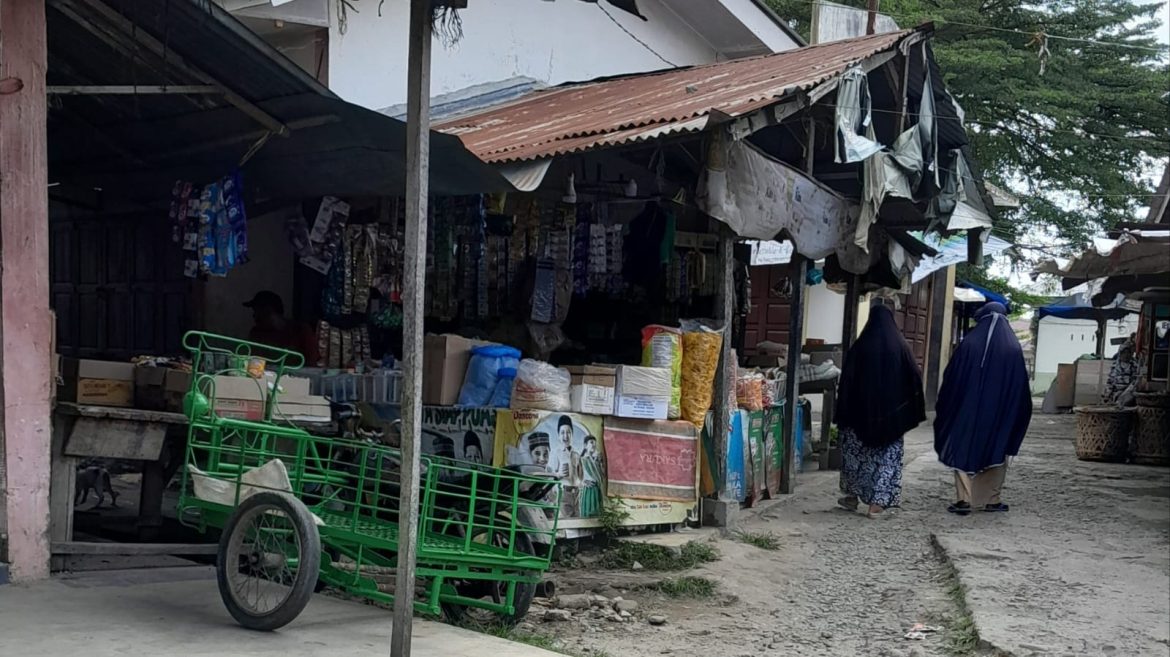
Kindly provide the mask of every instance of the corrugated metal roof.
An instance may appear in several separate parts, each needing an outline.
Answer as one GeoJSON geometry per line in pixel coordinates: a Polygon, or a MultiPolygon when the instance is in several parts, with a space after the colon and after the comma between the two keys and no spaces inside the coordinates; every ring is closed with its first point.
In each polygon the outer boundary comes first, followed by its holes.
{"type": "Polygon", "coordinates": [[[468,148],[486,162],[498,163],[542,158],[649,139],[675,132],[703,131],[712,113],[732,117],[745,115],[834,78],[851,65],[897,46],[901,41],[927,28],[856,38],[770,55],[702,66],[612,78],[536,92],[514,102],[437,125],[438,130],[459,136],[468,148]]]}

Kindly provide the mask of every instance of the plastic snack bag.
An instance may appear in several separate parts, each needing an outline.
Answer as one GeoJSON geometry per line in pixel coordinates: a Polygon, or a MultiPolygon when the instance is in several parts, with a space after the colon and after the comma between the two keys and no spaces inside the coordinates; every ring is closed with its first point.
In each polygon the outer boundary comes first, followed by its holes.
{"type": "Polygon", "coordinates": [[[568,370],[555,367],[547,363],[531,359],[523,359],[518,367],[510,401],[512,409],[538,409],[558,411],[568,411],[570,407],[570,391],[571,377],[568,370]]]}
{"type": "Polygon", "coordinates": [[[681,418],[690,422],[701,428],[704,424],[706,412],[710,409],[713,395],[713,383],[719,361],[722,344],[722,332],[707,327],[694,320],[683,321],[683,351],[681,381],[682,389],[680,404],[681,418]]]}
{"type": "Polygon", "coordinates": [[[667,368],[671,370],[671,396],[668,408],[668,419],[676,419],[680,418],[681,378],[683,354],[682,330],[658,325],[650,325],[642,328],[642,356],[641,365],[645,367],[667,368]]]}

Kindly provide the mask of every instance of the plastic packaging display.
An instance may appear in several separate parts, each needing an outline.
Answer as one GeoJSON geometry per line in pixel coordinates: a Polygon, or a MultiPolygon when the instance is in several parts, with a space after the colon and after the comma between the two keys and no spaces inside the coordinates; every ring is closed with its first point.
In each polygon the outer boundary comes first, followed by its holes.
{"type": "Polygon", "coordinates": [[[738,406],[744,410],[753,411],[759,411],[765,409],[764,394],[764,386],[765,380],[762,374],[755,372],[745,372],[738,377],[736,385],[738,406]]]}
{"type": "Polygon", "coordinates": [[[502,345],[485,345],[472,348],[465,376],[458,400],[458,405],[462,407],[482,407],[490,404],[497,387],[501,371],[507,369],[516,370],[521,353],[517,349],[502,345]]]}
{"type": "Polygon", "coordinates": [[[722,332],[706,327],[694,320],[683,321],[682,392],[680,403],[681,418],[690,422],[701,428],[704,422],[706,413],[710,409],[713,395],[713,385],[722,346],[722,332]]]}
{"type": "Polygon", "coordinates": [[[499,377],[490,401],[489,406],[493,408],[509,408],[512,391],[517,373],[516,368],[502,368],[499,372],[499,377]]]}
{"type": "Polygon", "coordinates": [[[556,367],[544,362],[525,358],[519,363],[511,397],[511,409],[537,409],[559,411],[568,411],[570,407],[570,393],[571,377],[568,370],[556,367]]]}
{"type": "Polygon", "coordinates": [[[659,325],[650,325],[642,328],[642,367],[668,368],[671,372],[671,392],[668,413],[668,419],[678,419],[680,415],[681,383],[681,376],[683,353],[681,330],[659,325]]]}

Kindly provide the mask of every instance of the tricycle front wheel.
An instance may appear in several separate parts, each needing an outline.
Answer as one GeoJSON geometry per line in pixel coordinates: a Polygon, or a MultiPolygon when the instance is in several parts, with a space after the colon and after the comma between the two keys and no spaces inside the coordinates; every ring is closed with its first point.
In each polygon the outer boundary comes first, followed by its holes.
{"type": "Polygon", "coordinates": [[[302,503],[290,494],[279,492],[262,492],[249,497],[237,507],[224,528],[218,549],[217,580],[221,597],[229,612],[240,625],[253,630],[268,631],[278,629],[295,619],[305,608],[318,580],[321,556],[321,543],[313,516],[302,503]]]}
{"type": "MultiPolygon", "coordinates": [[[[442,604],[444,616],[448,623],[461,626],[470,625],[487,626],[502,625],[506,627],[513,627],[525,617],[535,596],[536,585],[524,582],[517,582],[515,588],[513,599],[513,613],[509,614],[489,611],[446,602],[442,604]]],[[[455,580],[451,582],[459,595],[472,598],[488,599],[497,605],[506,604],[508,582],[502,581],[471,579],[473,580],[455,580]]],[[[535,550],[531,539],[526,532],[518,531],[513,534],[515,542],[513,546],[515,552],[528,555],[535,555],[535,550]]],[[[473,540],[489,540],[498,547],[509,547],[509,538],[507,533],[500,531],[493,531],[490,536],[485,535],[473,538],[473,540]]]]}

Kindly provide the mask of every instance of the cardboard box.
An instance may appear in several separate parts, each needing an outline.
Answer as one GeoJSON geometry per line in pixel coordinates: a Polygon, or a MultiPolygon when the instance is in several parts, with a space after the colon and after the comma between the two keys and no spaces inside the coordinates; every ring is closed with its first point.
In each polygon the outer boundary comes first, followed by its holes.
{"type": "Polygon", "coordinates": [[[306,395],[291,396],[285,394],[278,396],[274,416],[287,420],[312,421],[329,422],[332,418],[329,401],[325,397],[306,395]]]}
{"type": "Polygon", "coordinates": [[[658,368],[622,365],[617,368],[616,381],[617,395],[622,396],[670,397],[672,393],[671,370],[667,368],[658,368]]]}
{"type": "Polygon", "coordinates": [[[571,376],[571,408],[573,412],[595,415],[610,415],[614,414],[616,391],[616,367],[590,365],[588,366],[572,366],[567,368],[571,376]]]}
{"type": "Polygon", "coordinates": [[[183,403],[184,397],[190,388],[192,375],[187,372],[172,369],[166,371],[163,388],[164,410],[175,412],[184,412],[183,403]]]}
{"type": "Polygon", "coordinates": [[[663,420],[667,419],[670,396],[623,395],[619,393],[616,398],[615,409],[613,414],[619,417],[653,420],[663,420]]]}
{"type": "Polygon", "coordinates": [[[168,368],[164,367],[144,366],[135,366],[134,373],[135,404],[137,408],[148,410],[165,410],[164,385],[168,368]]]}
{"type": "Polygon", "coordinates": [[[445,334],[424,336],[423,373],[423,403],[429,405],[453,406],[457,403],[468,365],[471,349],[476,346],[490,343],[469,339],[454,335],[445,334]]]}
{"type": "Polygon", "coordinates": [[[264,420],[267,395],[267,385],[265,381],[248,377],[214,376],[211,381],[214,386],[214,396],[213,411],[219,417],[250,420],[264,420]]]}
{"type": "Polygon", "coordinates": [[[65,401],[72,401],[80,404],[129,407],[134,406],[134,366],[130,363],[125,363],[79,359],[63,359],[63,386],[58,397],[65,401]]]}
{"type": "Polygon", "coordinates": [[[310,386],[311,382],[309,378],[290,376],[286,376],[280,377],[279,386],[281,390],[282,399],[289,397],[308,397],[311,395],[310,386]]]}

